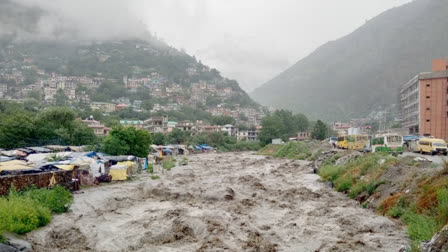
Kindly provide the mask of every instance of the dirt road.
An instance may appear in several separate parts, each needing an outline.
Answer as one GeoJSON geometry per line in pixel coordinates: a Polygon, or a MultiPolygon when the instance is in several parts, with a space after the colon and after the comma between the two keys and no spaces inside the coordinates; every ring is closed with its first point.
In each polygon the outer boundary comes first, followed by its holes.
{"type": "Polygon", "coordinates": [[[305,161],[277,160],[245,153],[231,154],[206,154],[189,157],[189,165],[175,168],[154,181],[146,174],[134,181],[87,189],[83,194],[77,194],[70,213],[55,216],[50,225],[27,235],[27,239],[31,241],[36,251],[242,251],[397,251],[408,242],[403,228],[392,221],[360,207],[357,203],[319,182],[319,177],[313,174],[305,161]]]}

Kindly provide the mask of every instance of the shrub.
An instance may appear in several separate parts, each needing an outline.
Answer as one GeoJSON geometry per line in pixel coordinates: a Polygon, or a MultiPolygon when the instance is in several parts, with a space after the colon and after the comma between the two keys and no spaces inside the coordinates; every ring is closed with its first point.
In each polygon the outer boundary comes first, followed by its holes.
{"type": "Polygon", "coordinates": [[[219,151],[223,152],[234,151],[257,151],[261,149],[261,146],[259,142],[251,141],[248,142],[240,141],[235,143],[229,144],[223,144],[225,145],[218,147],[219,151]]]}
{"type": "Polygon", "coordinates": [[[149,173],[153,173],[153,164],[148,164],[147,171],[149,173]]]}
{"type": "Polygon", "coordinates": [[[366,190],[366,183],[361,181],[361,182],[356,183],[355,185],[351,187],[349,194],[349,197],[353,199],[354,198],[360,194],[364,191],[366,190]]]}
{"type": "Polygon", "coordinates": [[[171,170],[171,168],[175,167],[175,163],[171,160],[166,160],[162,162],[162,167],[167,170],[171,170]]]}
{"type": "Polygon", "coordinates": [[[288,143],[282,146],[273,156],[277,158],[300,159],[305,159],[311,156],[311,151],[308,145],[304,142],[288,142],[288,143]]]}
{"type": "Polygon", "coordinates": [[[53,212],[58,213],[62,213],[67,211],[70,207],[71,203],[73,199],[73,195],[67,190],[61,186],[55,186],[53,190],[43,189],[36,189],[30,190],[24,193],[24,197],[28,197],[37,203],[49,209],[53,212]]]}
{"type": "Polygon", "coordinates": [[[405,209],[397,205],[394,206],[390,209],[387,211],[387,215],[388,215],[394,218],[398,218],[402,216],[405,212],[405,209]]]}
{"type": "Polygon", "coordinates": [[[351,176],[347,175],[347,176],[340,177],[334,181],[334,184],[337,191],[342,192],[348,192],[353,184],[353,179],[351,176]]]}
{"type": "Polygon", "coordinates": [[[409,211],[404,214],[402,219],[408,226],[408,234],[411,240],[415,241],[420,242],[431,239],[433,235],[436,231],[436,225],[435,220],[425,215],[417,214],[409,211]]]}
{"type": "Polygon", "coordinates": [[[151,179],[155,180],[161,178],[158,176],[155,175],[151,176],[151,179]]]}
{"type": "Polygon", "coordinates": [[[7,230],[19,234],[23,234],[45,225],[49,223],[51,219],[51,210],[41,205],[37,204],[30,198],[13,194],[8,196],[8,202],[6,211],[9,216],[9,218],[7,230]]]}
{"type": "Polygon", "coordinates": [[[7,197],[0,197],[0,236],[5,230],[19,234],[23,234],[45,225],[51,221],[51,212],[59,213],[67,211],[69,208],[73,198],[70,192],[62,187],[56,186],[53,190],[45,189],[32,189],[19,194],[13,187],[7,197]]]}
{"type": "Polygon", "coordinates": [[[341,166],[325,165],[318,169],[318,174],[325,180],[333,182],[342,174],[343,169],[341,166]]]}

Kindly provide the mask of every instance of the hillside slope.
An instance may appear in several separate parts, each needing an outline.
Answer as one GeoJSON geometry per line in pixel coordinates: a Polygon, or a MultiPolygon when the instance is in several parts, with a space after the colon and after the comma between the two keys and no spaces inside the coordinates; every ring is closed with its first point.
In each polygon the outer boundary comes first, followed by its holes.
{"type": "Polygon", "coordinates": [[[270,105],[308,114],[313,118],[323,118],[330,121],[368,115],[373,110],[396,103],[400,84],[407,81],[420,72],[431,70],[431,63],[433,58],[448,57],[448,34],[446,30],[448,23],[448,0],[418,0],[411,3],[387,11],[371,20],[352,33],[340,39],[327,43],[282,73],[253,92],[252,97],[264,105],[270,105]]]}
{"type": "MultiPolygon", "coordinates": [[[[24,5],[10,0],[0,0],[0,63],[0,99],[25,99],[30,97],[30,92],[34,93],[33,97],[48,104],[57,104],[56,93],[61,90],[65,93],[58,96],[72,105],[85,104],[92,102],[111,102],[129,105],[136,100],[141,104],[147,104],[148,111],[152,106],[155,112],[178,110],[181,106],[194,107],[215,114],[233,113],[237,118],[240,113],[246,114],[240,108],[255,109],[260,110],[259,105],[252,100],[236,81],[225,78],[218,71],[203,64],[193,56],[172,47],[154,36],[144,27],[134,33],[121,33],[119,37],[113,32],[92,36],[92,31],[86,31],[60,16],[56,18],[62,25],[52,23],[50,27],[45,26],[46,22],[55,15],[37,7],[24,5]]],[[[129,30],[137,28],[129,26],[129,30]]]]}

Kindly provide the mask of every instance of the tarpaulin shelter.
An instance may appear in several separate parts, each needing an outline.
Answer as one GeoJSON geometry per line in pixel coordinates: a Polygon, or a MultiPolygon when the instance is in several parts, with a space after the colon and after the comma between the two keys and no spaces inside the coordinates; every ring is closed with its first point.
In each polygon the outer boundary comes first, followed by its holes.
{"type": "Polygon", "coordinates": [[[112,180],[115,181],[119,181],[126,180],[127,178],[127,166],[125,165],[113,165],[115,166],[111,166],[109,173],[112,177],[112,180]]]}
{"type": "Polygon", "coordinates": [[[9,160],[11,161],[1,162],[0,163],[0,172],[4,171],[19,170],[30,170],[34,168],[29,166],[28,166],[26,162],[21,160],[9,160]]]}
{"type": "Polygon", "coordinates": [[[164,149],[163,150],[163,155],[172,155],[173,153],[174,152],[170,149],[166,148],[164,149]]]}
{"type": "Polygon", "coordinates": [[[132,175],[136,173],[138,168],[138,164],[136,162],[130,161],[127,161],[123,162],[119,162],[118,161],[117,166],[125,166],[127,171],[128,176],[129,175],[132,175]]]}

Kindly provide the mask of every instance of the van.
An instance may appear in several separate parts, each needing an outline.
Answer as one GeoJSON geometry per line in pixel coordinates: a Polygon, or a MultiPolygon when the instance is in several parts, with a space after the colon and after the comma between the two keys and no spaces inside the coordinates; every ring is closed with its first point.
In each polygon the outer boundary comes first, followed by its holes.
{"type": "Polygon", "coordinates": [[[432,155],[436,154],[440,154],[447,155],[447,144],[444,140],[440,139],[427,138],[423,138],[418,141],[417,150],[419,152],[423,154],[423,153],[427,153],[432,155]]]}

